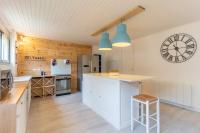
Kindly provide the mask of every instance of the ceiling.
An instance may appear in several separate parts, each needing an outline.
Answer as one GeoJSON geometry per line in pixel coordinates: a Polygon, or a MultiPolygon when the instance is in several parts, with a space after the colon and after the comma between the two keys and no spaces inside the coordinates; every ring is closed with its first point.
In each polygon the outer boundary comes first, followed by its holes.
{"type": "MultiPolygon", "coordinates": [[[[97,44],[100,36],[92,37],[91,34],[100,28],[117,18],[121,16],[128,11],[138,5],[141,5],[146,8],[146,11],[132,18],[126,22],[128,27],[128,31],[132,38],[136,38],[148,35],[153,33],[171,28],[180,25],[195,21],[200,19],[200,0],[0,0],[0,19],[9,29],[13,29],[18,32],[27,35],[46,38],[56,40],[79,43],[90,44],[97,44]]],[[[112,37],[115,31],[115,27],[109,31],[112,37]]]]}

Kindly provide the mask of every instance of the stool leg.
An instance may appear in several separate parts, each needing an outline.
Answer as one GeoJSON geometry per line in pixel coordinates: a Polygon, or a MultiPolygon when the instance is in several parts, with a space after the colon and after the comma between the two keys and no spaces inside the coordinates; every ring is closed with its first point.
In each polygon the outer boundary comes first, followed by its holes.
{"type": "Polygon", "coordinates": [[[141,103],[141,122],[144,123],[144,104],[141,103]]]}
{"type": "Polygon", "coordinates": [[[146,104],[146,133],[149,133],[150,122],[149,121],[149,113],[150,115],[149,110],[149,101],[147,101],[146,104]]]}
{"type": "Polygon", "coordinates": [[[134,123],[133,116],[134,118],[133,105],[133,101],[131,97],[131,131],[133,131],[134,127],[134,123]]]}
{"type": "Polygon", "coordinates": [[[160,102],[158,97],[157,106],[157,110],[156,108],[157,112],[157,133],[160,133],[160,102]]]}

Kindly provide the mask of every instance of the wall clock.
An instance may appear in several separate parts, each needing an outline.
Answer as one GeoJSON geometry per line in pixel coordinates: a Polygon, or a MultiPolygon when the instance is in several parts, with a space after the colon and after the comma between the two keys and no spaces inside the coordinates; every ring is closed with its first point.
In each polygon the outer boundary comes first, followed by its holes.
{"type": "Polygon", "coordinates": [[[169,62],[174,63],[181,63],[190,59],[195,53],[197,48],[197,44],[195,40],[192,36],[189,35],[184,33],[179,33],[181,34],[175,34],[167,38],[162,44],[160,49],[161,55],[163,58],[169,62]]]}

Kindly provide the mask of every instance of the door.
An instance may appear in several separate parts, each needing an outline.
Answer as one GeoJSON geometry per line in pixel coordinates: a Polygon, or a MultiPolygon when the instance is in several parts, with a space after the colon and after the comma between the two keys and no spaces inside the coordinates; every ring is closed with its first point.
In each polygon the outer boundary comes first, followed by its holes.
{"type": "Polygon", "coordinates": [[[95,73],[96,72],[100,72],[100,55],[93,55],[92,58],[91,71],[95,73]]]}

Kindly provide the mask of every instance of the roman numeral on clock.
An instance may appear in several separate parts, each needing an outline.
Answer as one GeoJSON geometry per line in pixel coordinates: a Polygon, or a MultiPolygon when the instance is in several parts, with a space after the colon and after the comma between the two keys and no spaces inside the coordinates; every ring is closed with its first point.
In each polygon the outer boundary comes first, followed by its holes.
{"type": "Polygon", "coordinates": [[[179,41],[179,35],[178,34],[174,36],[174,40],[177,41],[179,41]]]}
{"type": "Polygon", "coordinates": [[[164,53],[168,51],[168,49],[162,49],[163,54],[164,53]]]}
{"type": "Polygon", "coordinates": [[[194,53],[191,51],[186,50],[185,53],[190,54],[188,55],[192,55],[194,53]]]}
{"type": "Polygon", "coordinates": [[[185,42],[187,44],[193,40],[189,39],[185,42]]]}
{"type": "Polygon", "coordinates": [[[182,42],[185,37],[185,35],[183,35],[181,39],[182,42]]]}
{"type": "Polygon", "coordinates": [[[168,41],[170,44],[174,42],[173,41],[170,37],[168,40],[168,41]]]}
{"type": "Polygon", "coordinates": [[[175,62],[179,62],[179,60],[178,56],[175,56],[175,62]]]}
{"type": "Polygon", "coordinates": [[[166,44],[166,41],[165,43],[164,41],[163,46],[167,47],[171,44],[166,44]]]}
{"type": "Polygon", "coordinates": [[[191,44],[186,46],[187,49],[194,48],[195,47],[194,44],[191,44]]]}
{"type": "Polygon", "coordinates": [[[167,53],[163,54],[163,57],[167,58],[169,55],[168,51],[167,53]]]}
{"type": "Polygon", "coordinates": [[[172,61],[173,60],[173,56],[171,54],[167,60],[172,61]]]}
{"type": "Polygon", "coordinates": [[[183,60],[184,61],[188,60],[187,59],[185,56],[181,55],[181,56],[183,60]]]}

